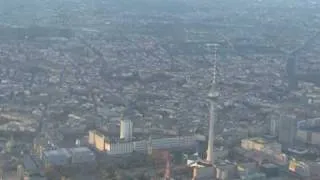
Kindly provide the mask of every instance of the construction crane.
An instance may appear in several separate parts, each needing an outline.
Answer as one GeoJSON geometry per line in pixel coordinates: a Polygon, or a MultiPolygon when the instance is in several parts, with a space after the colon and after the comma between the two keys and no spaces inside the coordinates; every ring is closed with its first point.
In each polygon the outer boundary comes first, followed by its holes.
{"type": "Polygon", "coordinates": [[[158,150],[153,152],[154,153],[156,153],[154,159],[155,158],[158,160],[155,160],[160,162],[160,164],[164,164],[165,162],[165,168],[162,168],[158,166],[159,168],[156,174],[157,174],[156,176],[151,179],[154,180],[159,180],[159,176],[158,178],[157,175],[163,174],[163,178],[160,179],[165,180],[174,180],[171,178],[171,174],[172,170],[171,165],[172,157],[168,150],[158,150]],[[161,156],[157,158],[156,154],[158,154],[161,156]]]}

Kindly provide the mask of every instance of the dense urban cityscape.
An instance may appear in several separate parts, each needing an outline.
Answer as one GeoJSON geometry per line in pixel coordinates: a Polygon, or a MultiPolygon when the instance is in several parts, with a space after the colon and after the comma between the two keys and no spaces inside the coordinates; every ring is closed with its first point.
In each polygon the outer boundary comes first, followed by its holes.
{"type": "Polygon", "coordinates": [[[314,0],[214,0],[26,0],[0,1],[0,179],[9,180],[304,180],[320,180],[320,59],[320,3],[314,0]]]}

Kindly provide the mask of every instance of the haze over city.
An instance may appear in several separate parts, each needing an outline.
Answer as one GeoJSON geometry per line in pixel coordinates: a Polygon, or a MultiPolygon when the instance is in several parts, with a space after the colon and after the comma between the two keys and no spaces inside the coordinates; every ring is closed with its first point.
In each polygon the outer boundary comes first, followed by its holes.
{"type": "Polygon", "coordinates": [[[320,2],[313,0],[101,0],[2,0],[0,4],[0,179],[7,180],[302,180],[320,180],[320,175],[320,74],[320,29],[320,2]]]}

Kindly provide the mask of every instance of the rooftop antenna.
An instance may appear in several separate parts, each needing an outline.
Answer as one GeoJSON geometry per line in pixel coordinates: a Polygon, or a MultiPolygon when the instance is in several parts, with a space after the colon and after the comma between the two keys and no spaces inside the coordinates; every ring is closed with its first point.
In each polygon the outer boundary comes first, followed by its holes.
{"type": "Polygon", "coordinates": [[[120,117],[120,121],[123,121],[124,119],[124,109],[121,113],[120,117]]]}
{"type": "Polygon", "coordinates": [[[214,43],[215,44],[206,44],[207,48],[210,50],[211,47],[213,47],[213,54],[214,56],[213,63],[212,78],[211,85],[215,85],[216,84],[217,68],[217,56],[218,44],[214,43]]]}

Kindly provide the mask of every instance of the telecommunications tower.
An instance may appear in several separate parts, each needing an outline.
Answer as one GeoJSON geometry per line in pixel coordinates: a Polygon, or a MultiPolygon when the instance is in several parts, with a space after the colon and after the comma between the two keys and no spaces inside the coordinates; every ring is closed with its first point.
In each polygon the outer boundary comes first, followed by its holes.
{"type": "Polygon", "coordinates": [[[207,157],[206,159],[208,163],[213,164],[214,164],[215,157],[214,156],[214,139],[215,135],[214,130],[214,125],[217,119],[216,107],[217,105],[217,100],[219,96],[219,92],[217,88],[216,75],[217,77],[217,44],[214,44],[214,56],[213,69],[211,87],[207,97],[210,104],[209,111],[209,131],[208,140],[207,157]]]}

